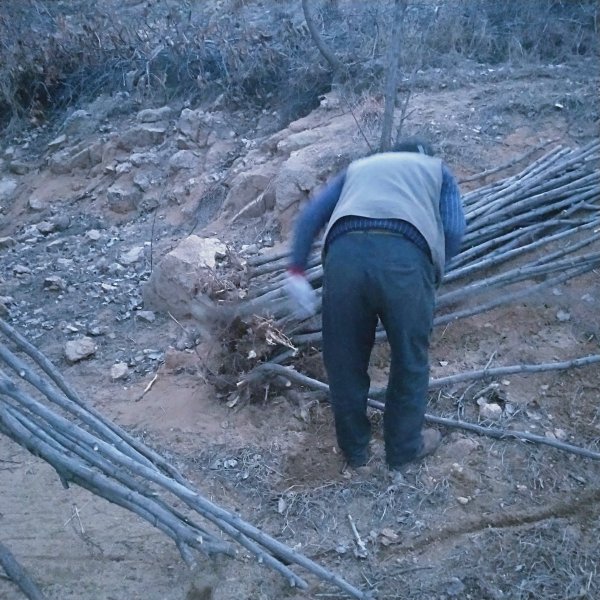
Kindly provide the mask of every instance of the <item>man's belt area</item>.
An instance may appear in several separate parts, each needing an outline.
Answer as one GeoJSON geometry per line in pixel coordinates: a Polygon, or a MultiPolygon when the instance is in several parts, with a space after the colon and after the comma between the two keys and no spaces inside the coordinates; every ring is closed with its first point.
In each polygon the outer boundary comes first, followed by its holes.
{"type": "Polygon", "coordinates": [[[368,234],[389,235],[403,238],[411,242],[426,254],[431,261],[431,255],[429,247],[425,239],[419,231],[411,224],[406,221],[398,220],[384,220],[370,219],[359,217],[346,217],[334,224],[329,233],[325,242],[324,253],[326,253],[328,246],[338,238],[346,234],[368,234]]]}

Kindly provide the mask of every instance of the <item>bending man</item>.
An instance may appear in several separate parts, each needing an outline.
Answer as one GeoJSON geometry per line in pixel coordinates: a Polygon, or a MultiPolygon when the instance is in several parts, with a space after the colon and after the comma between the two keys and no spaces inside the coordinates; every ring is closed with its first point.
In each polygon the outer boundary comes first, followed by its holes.
{"type": "Polygon", "coordinates": [[[317,194],[301,213],[296,223],[286,286],[298,316],[307,317],[314,312],[316,305],[314,290],[303,275],[313,241],[322,228],[326,226],[323,254],[324,273],[322,307],[323,357],[329,383],[338,444],[349,466],[358,471],[367,464],[371,428],[367,413],[367,399],[370,382],[368,370],[378,319],[385,329],[391,350],[391,361],[384,416],[384,437],[387,466],[395,472],[406,463],[433,453],[442,439],[436,429],[423,429],[429,378],[429,347],[435,303],[435,290],[440,285],[446,263],[458,252],[465,227],[465,220],[458,187],[452,172],[440,159],[434,157],[430,146],[422,140],[410,139],[399,143],[393,152],[379,153],[354,161],[317,194]]]}

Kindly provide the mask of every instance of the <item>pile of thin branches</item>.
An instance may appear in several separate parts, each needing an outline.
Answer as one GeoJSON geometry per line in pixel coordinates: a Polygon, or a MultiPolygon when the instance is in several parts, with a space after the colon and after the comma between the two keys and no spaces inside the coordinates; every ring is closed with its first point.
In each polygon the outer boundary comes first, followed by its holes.
{"type": "MultiPolygon", "coordinates": [[[[464,195],[463,201],[467,222],[467,229],[460,252],[449,264],[437,301],[435,322],[436,326],[487,311],[549,287],[557,285],[600,266],[600,169],[600,143],[594,142],[580,149],[571,149],[557,146],[517,174],[486,185],[464,195]]],[[[322,336],[319,316],[300,322],[290,318],[283,288],[288,257],[287,252],[250,258],[250,283],[246,304],[239,309],[241,314],[250,314],[254,311],[268,311],[273,315],[275,327],[284,332],[297,347],[319,345],[322,336]]],[[[317,246],[311,254],[307,268],[307,276],[320,296],[322,283],[321,247],[317,246]]],[[[386,335],[380,330],[378,340],[386,335]]]]}
{"type": "Polygon", "coordinates": [[[0,368],[0,432],[43,459],[56,470],[64,486],[74,483],[140,516],[174,540],[185,562],[193,567],[196,562],[195,550],[209,556],[219,553],[235,556],[230,540],[237,542],[261,562],[283,575],[291,585],[305,590],[308,584],[287,565],[298,565],[322,580],[343,590],[354,598],[368,598],[366,594],[333,573],[231,513],[206,499],[191,483],[159,454],[110,421],[84,402],[47,358],[6,322],[0,319],[0,332],[5,338],[0,344],[0,362],[14,372],[12,378],[0,368]],[[175,507],[182,502],[186,505],[186,513],[175,507]]]}

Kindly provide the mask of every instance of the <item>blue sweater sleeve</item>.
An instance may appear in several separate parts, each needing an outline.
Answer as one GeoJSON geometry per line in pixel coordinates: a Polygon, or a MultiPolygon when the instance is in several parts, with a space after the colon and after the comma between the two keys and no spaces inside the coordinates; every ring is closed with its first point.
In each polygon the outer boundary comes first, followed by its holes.
{"type": "Polygon", "coordinates": [[[445,241],[446,263],[459,252],[463,236],[466,228],[466,224],[459,187],[453,174],[447,166],[443,163],[442,168],[442,184],[440,198],[440,214],[444,231],[445,241]]]}
{"type": "Polygon", "coordinates": [[[313,242],[318,233],[328,222],[339,199],[345,180],[345,170],[334,178],[314,196],[300,214],[295,224],[289,268],[302,273],[305,269],[313,242]]]}

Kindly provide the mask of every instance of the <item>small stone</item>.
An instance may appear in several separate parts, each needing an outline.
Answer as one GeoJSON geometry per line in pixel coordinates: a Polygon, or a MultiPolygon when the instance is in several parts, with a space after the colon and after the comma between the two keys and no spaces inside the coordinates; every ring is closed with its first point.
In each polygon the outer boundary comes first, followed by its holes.
{"type": "Polygon", "coordinates": [[[120,254],[119,260],[122,264],[128,266],[136,263],[143,257],[144,253],[144,246],[136,246],[128,251],[120,254]]]}
{"type": "Polygon", "coordinates": [[[55,231],[56,227],[55,223],[48,221],[42,221],[38,223],[37,223],[36,227],[41,234],[46,235],[47,235],[55,231]]]}
{"type": "Polygon", "coordinates": [[[561,322],[566,322],[570,320],[571,316],[569,312],[563,310],[559,310],[556,315],[556,318],[561,322]]]}
{"type": "Polygon", "coordinates": [[[91,229],[86,232],[85,237],[90,241],[95,242],[101,239],[101,232],[95,229],[91,229]]]}
{"type": "Polygon", "coordinates": [[[70,226],[71,220],[69,215],[65,214],[60,214],[52,217],[52,222],[55,226],[55,230],[62,231],[66,230],[70,226]]]}
{"type": "Polygon", "coordinates": [[[0,249],[4,249],[9,248],[15,245],[16,241],[11,237],[0,237],[0,249]]]}
{"type": "Polygon", "coordinates": [[[65,344],[64,350],[67,361],[72,364],[94,355],[97,349],[97,347],[93,339],[86,336],[84,336],[77,339],[69,341],[65,344]]]}
{"type": "Polygon", "coordinates": [[[556,439],[562,440],[566,440],[568,436],[567,435],[566,431],[560,428],[556,428],[554,431],[554,436],[555,434],[556,439]]]}
{"type": "Polygon", "coordinates": [[[45,210],[48,206],[48,202],[39,198],[33,196],[29,198],[28,204],[30,209],[36,211],[41,211],[45,210]]]}
{"type": "Polygon", "coordinates": [[[52,291],[63,291],[67,288],[65,281],[61,277],[57,276],[49,276],[44,280],[43,287],[45,290],[52,291]]]}
{"type": "Polygon", "coordinates": [[[120,362],[113,365],[110,372],[111,380],[116,381],[125,379],[129,373],[129,368],[127,364],[122,362],[120,362]]]}
{"type": "Polygon", "coordinates": [[[67,139],[67,137],[65,134],[61,134],[61,135],[56,138],[55,138],[50,142],[47,145],[49,149],[55,149],[62,145],[67,139]]]}
{"type": "Polygon", "coordinates": [[[456,499],[459,504],[464,505],[468,504],[470,500],[469,498],[461,496],[460,496],[456,498],[456,499]]]}
{"type": "Polygon", "coordinates": [[[31,269],[24,265],[18,264],[13,267],[13,273],[18,276],[19,275],[31,274],[31,269]]]}
{"type": "Polygon", "coordinates": [[[28,173],[30,169],[29,165],[21,161],[11,161],[8,166],[10,172],[19,175],[24,175],[28,173]]]}
{"type": "Polygon", "coordinates": [[[493,403],[488,403],[480,406],[479,414],[481,418],[496,421],[500,420],[502,416],[503,411],[501,406],[497,404],[493,403]]]}
{"type": "Polygon", "coordinates": [[[149,323],[153,323],[156,319],[156,315],[153,311],[143,310],[142,311],[138,311],[136,314],[139,319],[145,321],[149,323]]]}
{"type": "Polygon", "coordinates": [[[109,274],[114,276],[119,275],[125,272],[125,270],[126,270],[124,266],[120,264],[115,262],[108,265],[107,270],[109,274]]]}

